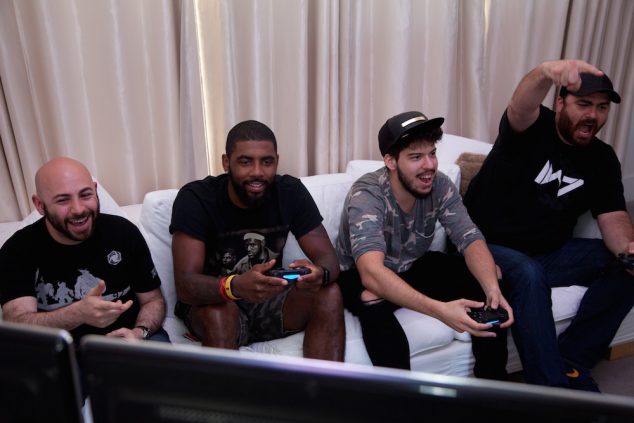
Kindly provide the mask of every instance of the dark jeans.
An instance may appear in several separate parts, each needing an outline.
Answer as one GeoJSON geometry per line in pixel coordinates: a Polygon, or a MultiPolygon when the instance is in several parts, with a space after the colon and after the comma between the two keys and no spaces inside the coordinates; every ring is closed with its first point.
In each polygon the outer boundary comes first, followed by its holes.
{"type": "MultiPolygon", "coordinates": [[[[340,273],[339,282],[346,308],[360,319],[365,346],[374,365],[393,368],[410,369],[410,353],[407,337],[393,312],[401,307],[385,300],[373,305],[362,304],[360,296],[364,289],[358,271],[354,268],[340,273]]],[[[401,278],[418,291],[434,299],[445,302],[464,298],[477,301],[485,301],[485,295],[476,279],[470,274],[462,256],[445,254],[438,252],[428,252],[416,261],[408,271],[398,274],[401,278]]],[[[507,349],[506,344],[506,330],[496,328],[497,338],[472,337],[472,348],[475,359],[474,375],[478,377],[505,380],[506,376],[507,349]]]]}
{"type": "Polygon", "coordinates": [[[512,327],[513,337],[523,365],[525,380],[529,383],[554,386],[569,386],[565,373],[571,366],[585,373],[593,367],[605,352],[624,318],[634,304],[634,277],[613,264],[616,260],[600,239],[572,239],[561,248],[549,254],[531,257],[512,249],[496,245],[488,245],[497,264],[501,267],[505,283],[504,287],[505,295],[514,310],[515,323],[512,327]],[[557,339],[552,311],[551,288],[572,285],[584,285],[588,288],[570,325],[557,339]]]}

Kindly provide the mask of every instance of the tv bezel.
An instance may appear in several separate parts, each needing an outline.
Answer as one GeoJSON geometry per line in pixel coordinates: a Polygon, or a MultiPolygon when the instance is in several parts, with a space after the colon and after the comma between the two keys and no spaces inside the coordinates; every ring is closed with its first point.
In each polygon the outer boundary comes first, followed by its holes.
{"type": "Polygon", "coordinates": [[[212,418],[229,418],[244,421],[416,421],[426,418],[434,420],[464,418],[480,421],[513,417],[513,421],[607,421],[634,421],[634,403],[630,398],[507,382],[501,382],[296,358],[182,345],[170,345],[148,342],[130,344],[111,339],[88,336],[81,343],[82,367],[86,373],[95,423],[114,422],[125,416],[135,418],[143,416],[151,421],[207,421],[212,418]]]}

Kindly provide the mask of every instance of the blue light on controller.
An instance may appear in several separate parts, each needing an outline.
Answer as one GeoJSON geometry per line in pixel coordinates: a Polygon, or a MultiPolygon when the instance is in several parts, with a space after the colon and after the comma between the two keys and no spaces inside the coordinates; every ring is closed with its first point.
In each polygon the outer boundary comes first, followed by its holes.
{"type": "Polygon", "coordinates": [[[291,280],[298,279],[300,275],[298,274],[292,274],[290,275],[286,275],[282,277],[286,279],[288,280],[291,280]]]}

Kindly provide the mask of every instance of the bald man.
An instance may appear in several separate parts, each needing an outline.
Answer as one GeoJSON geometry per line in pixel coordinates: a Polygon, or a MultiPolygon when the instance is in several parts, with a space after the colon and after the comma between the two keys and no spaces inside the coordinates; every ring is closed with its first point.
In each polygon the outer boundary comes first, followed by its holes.
{"type": "Polygon", "coordinates": [[[136,226],[122,217],[100,213],[97,185],[87,168],[76,160],[60,157],[47,162],[37,172],[35,177],[36,193],[31,197],[34,205],[43,218],[15,233],[0,249],[0,298],[4,320],[67,329],[77,342],[85,334],[100,334],[131,339],[147,339],[170,341],[162,326],[165,313],[165,303],[160,290],[160,280],[154,266],[147,244],[136,226]]]}

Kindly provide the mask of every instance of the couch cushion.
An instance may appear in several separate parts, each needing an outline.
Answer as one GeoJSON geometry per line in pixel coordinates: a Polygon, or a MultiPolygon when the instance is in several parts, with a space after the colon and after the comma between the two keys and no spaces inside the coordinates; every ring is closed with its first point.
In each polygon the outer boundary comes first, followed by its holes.
{"type": "Polygon", "coordinates": [[[457,160],[456,163],[460,168],[461,177],[459,183],[460,193],[463,197],[471,181],[479,171],[487,155],[465,152],[460,155],[457,160]]]}
{"type": "Polygon", "coordinates": [[[169,225],[171,221],[172,206],[178,190],[176,189],[170,189],[151,192],[145,195],[141,211],[140,222],[140,228],[145,237],[151,252],[155,266],[161,280],[161,289],[167,305],[166,316],[172,317],[174,306],[176,302],[176,296],[173,272],[173,263],[171,251],[171,235],[169,232],[169,225]]]}
{"type": "Polygon", "coordinates": [[[437,148],[437,156],[440,164],[450,163],[451,164],[455,163],[461,153],[466,152],[481,154],[488,154],[492,148],[492,144],[486,142],[445,133],[441,141],[436,144],[437,148]]]}
{"type": "MultiPolygon", "coordinates": [[[[303,183],[315,201],[323,218],[323,224],[327,232],[332,243],[334,244],[338,234],[341,214],[344,201],[347,194],[354,180],[347,173],[339,173],[335,174],[318,175],[300,178],[303,183]]],[[[287,266],[291,261],[305,257],[293,235],[289,233],[283,254],[284,257],[282,265],[287,266]]]]}
{"type": "Polygon", "coordinates": [[[402,308],[395,311],[394,313],[404,330],[408,339],[410,350],[410,355],[414,356],[426,351],[428,351],[443,347],[451,343],[454,339],[454,330],[440,321],[427,315],[405,308],[402,308]]]}

